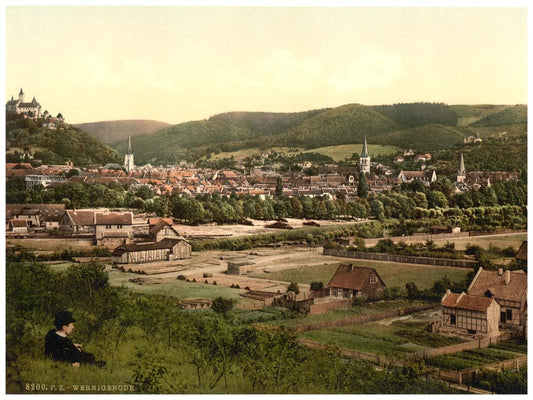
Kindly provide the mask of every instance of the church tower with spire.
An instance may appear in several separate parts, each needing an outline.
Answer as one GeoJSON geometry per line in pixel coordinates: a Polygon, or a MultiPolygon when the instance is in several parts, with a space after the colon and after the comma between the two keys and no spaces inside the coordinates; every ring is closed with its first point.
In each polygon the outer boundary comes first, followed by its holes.
{"type": "Polygon", "coordinates": [[[131,172],[135,167],[134,162],[134,156],[132,151],[131,142],[131,134],[129,137],[128,146],[128,150],[124,160],[124,167],[127,173],[131,172]]]}
{"type": "Polygon", "coordinates": [[[466,178],[466,172],[465,168],[464,159],[463,153],[461,153],[460,158],[460,163],[456,181],[458,183],[464,183],[464,182],[466,178]]]}
{"type": "Polygon", "coordinates": [[[364,138],[364,143],[361,155],[360,156],[359,162],[360,170],[361,173],[370,173],[370,156],[368,152],[366,136],[366,134],[364,138]]]}

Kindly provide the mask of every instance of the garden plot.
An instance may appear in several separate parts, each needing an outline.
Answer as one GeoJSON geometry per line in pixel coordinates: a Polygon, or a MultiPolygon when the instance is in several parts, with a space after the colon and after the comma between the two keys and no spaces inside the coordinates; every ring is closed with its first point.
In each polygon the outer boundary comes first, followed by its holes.
{"type": "Polygon", "coordinates": [[[397,357],[405,356],[424,349],[441,347],[464,342],[463,339],[429,332],[425,329],[429,322],[433,320],[433,311],[413,314],[412,318],[393,318],[369,323],[333,328],[305,332],[300,335],[308,339],[323,343],[360,351],[397,357]]]}

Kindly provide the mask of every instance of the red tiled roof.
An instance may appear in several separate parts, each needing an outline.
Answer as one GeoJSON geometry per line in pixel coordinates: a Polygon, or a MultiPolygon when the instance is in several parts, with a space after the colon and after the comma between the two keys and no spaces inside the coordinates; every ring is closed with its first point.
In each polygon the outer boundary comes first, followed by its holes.
{"type": "Polygon", "coordinates": [[[94,225],[94,211],[90,210],[80,210],[82,211],[74,210],[67,210],[66,212],[71,219],[75,225],[83,226],[94,225]]]}
{"type": "Polygon", "coordinates": [[[462,294],[450,293],[446,294],[441,301],[441,305],[445,307],[457,308],[466,310],[479,311],[486,312],[487,309],[494,300],[494,299],[487,297],[479,296],[475,296],[469,295],[463,292],[462,294]]]}
{"type": "Polygon", "coordinates": [[[130,212],[119,213],[119,212],[100,212],[95,214],[95,225],[109,225],[114,224],[127,225],[131,225],[133,222],[133,214],[130,212]]]}
{"type": "Polygon", "coordinates": [[[372,272],[381,280],[375,269],[371,268],[363,267],[351,267],[345,264],[339,266],[335,274],[327,286],[332,287],[336,287],[354,290],[361,290],[368,281],[372,272]]]}
{"type": "Polygon", "coordinates": [[[490,288],[496,299],[501,299],[513,301],[520,301],[527,290],[527,275],[523,270],[511,271],[509,272],[510,276],[509,284],[505,284],[505,277],[508,272],[505,270],[501,276],[498,271],[486,270],[480,268],[469,287],[468,292],[469,295],[478,296],[484,296],[487,290],[490,288]]]}

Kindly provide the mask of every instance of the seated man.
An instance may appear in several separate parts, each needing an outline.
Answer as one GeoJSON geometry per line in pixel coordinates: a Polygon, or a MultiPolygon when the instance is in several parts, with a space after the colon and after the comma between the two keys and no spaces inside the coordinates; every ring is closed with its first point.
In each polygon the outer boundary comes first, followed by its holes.
{"type": "Polygon", "coordinates": [[[101,366],[105,365],[104,361],[95,361],[94,355],[81,350],[82,345],[73,343],[67,336],[73,332],[74,328],[74,319],[71,312],[67,311],[60,311],[55,316],[54,324],[56,328],[49,331],[45,338],[45,355],[50,356],[57,361],[63,361],[70,362],[73,367],[78,367],[82,364],[86,363],[101,366]]]}

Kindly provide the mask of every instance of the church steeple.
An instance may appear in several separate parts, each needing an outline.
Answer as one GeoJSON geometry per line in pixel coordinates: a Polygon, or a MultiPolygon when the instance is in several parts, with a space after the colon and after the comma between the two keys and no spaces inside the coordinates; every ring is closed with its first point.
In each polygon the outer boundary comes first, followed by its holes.
{"type": "Polygon", "coordinates": [[[461,153],[460,158],[460,163],[458,172],[457,177],[457,183],[462,183],[465,181],[466,177],[466,173],[464,159],[463,153],[461,153]]]}
{"type": "Polygon", "coordinates": [[[364,141],[362,152],[360,156],[359,162],[360,166],[360,172],[363,173],[370,173],[370,157],[368,152],[368,148],[367,143],[366,136],[365,134],[364,141]]]}
{"type": "Polygon", "coordinates": [[[364,137],[364,142],[363,149],[361,155],[361,157],[369,157],[367,147],[367,143],[366,134],[364,137]]]}
{"type": "Polygon", "coordinates": [[[127,173],[131,172],[135,167],[134,162],[134,156],[132,151],[131,142],[131,136],[130,134],[128,141],[128,148],[127,153],[125,156],[124,163],[124,167],[127,173]]]}
{"type": "Polygon", "coordinates": [[[19,93],[19,100],[22,104],[24,101],[24,93],[22,87],[19,93]]]}

